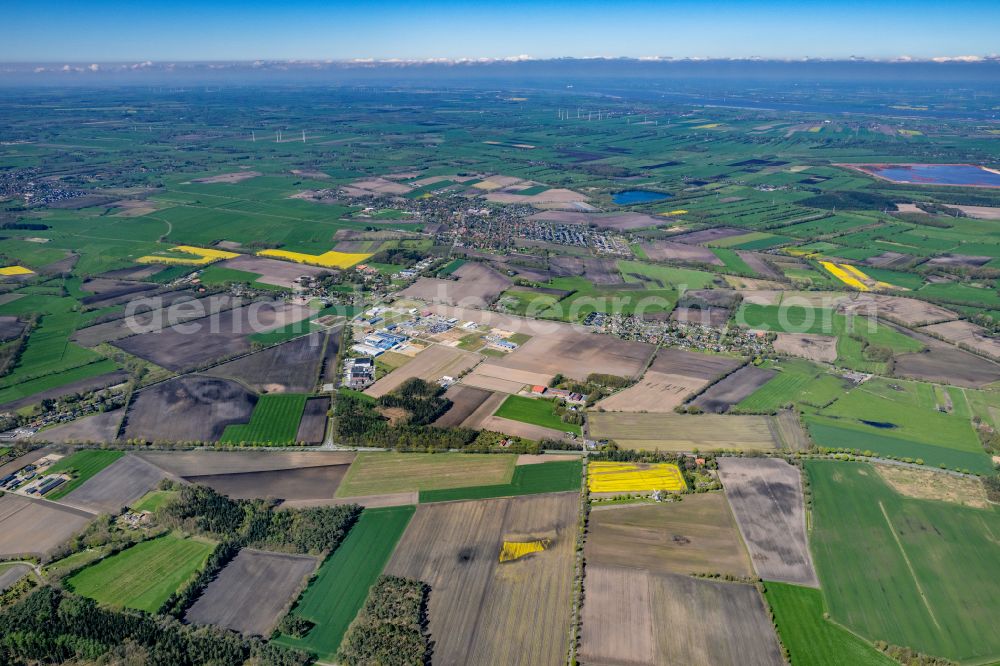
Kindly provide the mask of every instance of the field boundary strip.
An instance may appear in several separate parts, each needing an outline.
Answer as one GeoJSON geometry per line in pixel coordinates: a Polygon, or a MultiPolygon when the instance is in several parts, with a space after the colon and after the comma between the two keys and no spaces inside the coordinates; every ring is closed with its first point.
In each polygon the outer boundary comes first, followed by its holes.
{"type": "Polygon", "coordinates": [[[898,536],[881,499],[878,504],[881,512],[906,564],[908,570],[914,582],[923,603],[936,627],[940,630],[940,625],[931,607],[926,595],[907,554],[903,545],[898,536]]]}

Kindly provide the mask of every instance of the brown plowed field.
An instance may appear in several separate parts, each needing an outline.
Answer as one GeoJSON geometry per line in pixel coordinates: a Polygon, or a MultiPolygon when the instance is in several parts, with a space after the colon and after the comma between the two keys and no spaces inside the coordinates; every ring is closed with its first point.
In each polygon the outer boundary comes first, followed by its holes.
{"type": "Polygon", "coordinates": [[[599,402],[598,406],[607,411],[636,412],[670,412],[708,382],[738,366],[742,361],[731,357],[707,355],[678,349],[660,349],[655,359],[643,377],[638,383],[599,402]]]}
{"type": "Polygon", "coordinates": [[[328,499],[333,497],[349,466],[345,464],[310,467],[305,468],[209,475],[195,475],[184,477],[187,481],[208,486],[220,493],[235,499],[270,498],[292,500],[328,499]]]}
{"type": "Polygon", "coordinates": [[[218,441],[228,424],[248,423],[258,397],[234,381],[191,375],[169,380],[137,392],[128,410],[125,439],[165,440],[170,441],[218,441]]]}
{"type": "Polygon", "coordinates": [[[751,559],[758,574],[762,579],[819,587],[808,544],[800,474],[797,468],[780,459],[764,458],[725,458],[719,458],[719,473],[742,535],[750,551],[751,559]]]}
{"type": "Polygon", "coordinates": [[[280,618],[280,613],[299,589],[304,579],[316,569],[316,559],[308,556],[274,553],[244,548],[209,584],[202,594],[186,613],[185,620],[193,624],[210,624],[224,627],[248,635],[268,636],[280,618]]]}
{"type": "Polygon", "coordinates": [[[408,379],[416,377],[429,382],[436,382],[445,376],[457,377],[477,364],[482,358],[479,354],[441,345],[432,345],[419,353],[408,363],[387,375],[365,390],[366,394],[377,398],[393,391],[408,379]]]}
{"type": "Polygon", "coordinates": [[[687,415],[672,413],[635,413],[590,411],[587,416],[591,438],[599,439],[613,439],[625,448],[677,451],[732,449],[739,450],[764,450],[778,448],[768,418],[763,416],[706,415],[687,415]]]}
{"type": "Polygon", "coordinates": [[[686,495],[682,502],[635,505],[596,506],[591,512],[585,551],[588,564],[629,567],[647,570],[654,573],[700,574],[719,573],[742,577],[750,576],[753,572],[747,552],[725,495],[721,493],[686,495]]]}
{"type": "Polygon", "coordinates": [[[429,606],[429,627],[434,646],[434,663],[439,666],[474,664],[486,666],[496,665],[553,666],[565,663],[572,596],[574,548],[579,497],[575,492],[491,500],[420,505],[386,569],[386,573],[423,580],[431,586],[429,606]],[[550,538],[549,548],[514,561],[498,563],[503,540],[523,541],[550,538]]]}
{"type": "Polygon", "coordinates": [[[733,405],[738,403],[761,387],[777,374],[774,370],[760,368],[752,365],[747,365],[714,384],[698,396],[692,403],[706,412],[724,413],[733,405]]]}
{"type": "Polygon", "coordinates": [[[12,559],[16,556],[27,556],[44,557],[61,544],[84,528],[96,515],[43,500],[36,500],[8,493],[0,498],[0,558],[12,559]]]}
{"type": "Polygon", "coordinates": [[[673,574],[658,574],[617,567],[588,566],[587,573],[580,660],[591,666],[657,666],[661,664],[683,664],[687,666],[781,666],[785,663],[763,600],[755,587],[749,585],[711,581],[673,574]]]}

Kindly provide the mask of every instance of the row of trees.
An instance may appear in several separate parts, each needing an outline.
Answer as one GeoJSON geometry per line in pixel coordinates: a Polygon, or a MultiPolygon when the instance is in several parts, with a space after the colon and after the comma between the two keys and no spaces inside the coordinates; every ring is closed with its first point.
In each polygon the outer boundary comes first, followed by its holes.
{"type": "Polygon", "coordinates": [[[364,606],[345,634],[337,659],[346,666],[365,666],[373,664],[384,666],[423,666],[430,663],[432,647],[428,629],[427,601],[430,589],[426,583],[405,578],[383,575],[374,585],[364,606]]]}
{"type": "Polygon", "coordinates": [[[0,377],[6,376],[12,372],[19,362],[21,354],[26,346],[29,335],[36,325],[38,321],[38,315],[33,315],[26,325],[21,333],[15,340],[8,344],[0,346],[0,377]]]}

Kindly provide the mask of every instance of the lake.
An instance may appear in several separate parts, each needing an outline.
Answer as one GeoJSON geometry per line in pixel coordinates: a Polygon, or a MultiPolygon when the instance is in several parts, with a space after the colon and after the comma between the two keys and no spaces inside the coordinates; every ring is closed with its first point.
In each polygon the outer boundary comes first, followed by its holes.
{"type": "Polygon", "coordinates": [[[898,183],[940,185],[992,187],[1000,187],[1000,173],[976,165],[956,164],[909,164],[907,165],[858,165],[861,169],[874,175],[898,183]]]}
{"type": "Polygon", "coordinates": [[[663,200],[671,197],[672,195],[660,192],[645,190],[626,190],[612,194],[612,199],[615,204],[622,205],[630,205],[653,202],[663,200]]]}

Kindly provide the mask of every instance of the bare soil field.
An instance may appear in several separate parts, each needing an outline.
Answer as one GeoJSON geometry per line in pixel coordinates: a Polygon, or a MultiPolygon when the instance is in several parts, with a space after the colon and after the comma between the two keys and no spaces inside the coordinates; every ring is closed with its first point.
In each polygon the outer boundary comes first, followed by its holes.
{"type": "Polygon", "coordinates": [[[793,451],[803,451],[808,449],[812,446],[812,442],[801,421],[797,412],[792,409],[782,409],[775,416],[773,423],[778,440],[783,444],[786,449],[793,451]]]}
{"type": "Polygon", "coordinates": [[[672,261],[701,264],[707,264],[720,266],[724,264],[710,249],[700,246],[681,242],[662,240],[655,240],[647,243],[641,243],[641,247],[651,261],[672,261]]]}
{"type": "Polygon", "coordinates": [[[192,375],[172,379],[137,392],[128,409],[124,434],[125,439],[184,441],[218,441],[228,424],[248,423],[258,397],[234,381],[192,375]]]}
{"type": "Polygon", "coordinates": [[[490,365],[536,373],[550,377],[559,374],[583,381],[591,372],[630,378],[637,377],[645,368],[655,349],[651,344],[627,341],[605,335],[581,332],[573,328],[566,328],[553,335],[532,337],[518,349],[501,359],[490,361],[490,365]]]}
{"type": "Polygon", "coordinates": [[[719,458],[719,474],[756,571],[762,579],[819,587],[808,544],[800,474],[797,468],[780,459],[762,458],[719,458]]]}
{"type": "MultiPolygon", "coordinates": [[[[515,394],[521,391],[527,385],[523,382],[493,376],[491,367],[480,365],[474,370],[462,379],[462,385],[494,393],[511,394],[515,394]]],[[[547,384],[547,378],[542,384],[547,384]]]]}
{"type": "Polygon", "coordinates": [[[185,620],[190,623],[200,625],[210,624],[224,627],[244,634],[268,637],[279,619],[280,615],[304,581],[317,567],[316,557],[268,552],[245,548],[211,581],[202,594],[186,613],[185,620]]]}
{"type": "Polygon", "coordinates": [[[575,493],[555,494],[469,502],[452,502],[420,505],[386,569],[386,573],[423,580],[432,587],[429,604],[429,627],[434,646],[434,663],[445,666],[466,664],[544,666],[564,663],[568,636],[573,576],[573,558],[579,496],[575,493]],[[499,555],[503,541],[527,541],[550,538],[551,542],[545,550],[513,561],[499,563],[499,555]]]}
{"type": "Polygon", "coordinates": [[[125,351],[175,372],[185,372],[205,365],[215,360],[245,353],[251,350],[250,336],[282,327],[303,320],[315,312],[309,307],[277,302],[261,302],[224,311],[218,314],[187,322],[184,326],[167,328],[118,340],[114,344],[125,351]]]}
{"type": "Polygon", "coordinates": [[[162,452],[150,451],[139,454],[144,459],[172,474],[182,477],[204,475],[214,475],[281,470],[293,470],[302,468],[338,465],[349,465],[354,459],[356,454],[352,452],[332,451],[291,451],[269,450],[225,451],[196,450],[162,452]]]}
{"type": "Polygon", "coordinates": [[[311,444],[320,444],[324,442],[328,419],[328,413],[331,403],[330,397],[313,397],[308,399],[305,406],[296,437],[296,441],[311,444]]]}
{"type": "Polygon", "coordinates": [[[863,263],[870,266],[878,268],[888,268],[888,269],[904,267],[915,260],[911,255],[888,251],[867,259],[863,263]]]}
{"type": "Polygon", "coordinates": [[[732,315],[729,309],[716,307],[698,308],[691,308],[683,306],[678,306],[669,314],[669,320],[685,323],[717,327],[723,327],[732,315]]]}
{"type": "Polygon", "coordinates": [[[327,336],[325,332],[315,332],[214,367],[207,371],[206,375],[239,381],[259,392],[278,393],[284,392],[307,393],[313,391],[316,386],[324,350],[323,345],[327,336]]]}
{"type": "Polygon", "coordinates": [[[542,464],[550,462],[580,460],[580,455],[570,453],[568,454],[555,454],[549,453],[547,454],[520,454],[517,459],[516,466],[542,464]]]}
{"type": "Polygon", "coordinates": [[[142,281],[149,278],[165,269],[166,265],[159,265],[152,264],[148,265],[138,265],[126,268],[107,271],[94,277],[120,280],[142,281]]]}
{"type": "Polygon", "coordinates": [[[1000,359],[1000,341],[985,335],[985,329],[979,326],[966,321],[959,320],[925,326],[921,330],[932,334],[954,344],[962,346],[989,357],[1000,359]]]}
{"type": "Polygon", "coordinates": [[[99,472],[63,498],[60,502],[94,513],[117,514],[122,507],[128,506],[156,487],[162,479],[168,476],[163,470],[135,455],[127,454],[99,472]]]}
{"type": "Polygon", "coordinates": [[[449,387],[444,396],[453,403],[451,408],[434,422],[435,427],[458,427],[493,395],[490,391],[480,389],[469,386],[459,384],[449,387]]]}
{"type": "Polygon", "coordinates": [[[773,346],[776,352],[801,357],[816,362],[824,362],[831,363],[835,361],[837,356],[837,337],[818,334],[797,333],[777,333],[773,346]]]}
{"type": "Polygon", "coordinates": [[[23,331],[26,325],[25,322],[21,322],[16,316],[0,316],[0,342],[12,339],[18,337],[23,331]]]}
{"type": "Polygon", "coordinates": [[[657,574],[620,567],[588,566],[584,607],[581,661],[597,666],[653,666],[661,664],[683,664],[693,666],[780,666],[785,663],[763,600],[754,586],[703,580],[675,574],[657,574]]]}
{"type": "Polygon", "coordinates": [[[926,262],[926,266],[933,266],[938,267],[942,266],[949,267],[979,268],[990,262],[993,258],[989,256],[966,255],[947,253],[932,258],[926,262]]]}
{"type": "Polygon", "coordinates": [[[738,366],[742,361],[730,357],[701,354],[678,349],[669,348],[659,350],[652,364],[638,383],[599,402],[597,406],[607,411],[636,412],[670,412],[708,382],[738,366]]]}
{"type": "Polygon", "coordinates": [[[165,292],[150,297],[149,306],[137,305],[133,306],[134,312],[128,316],[97,324],[76,331],[70,339],[89,348],[104,342],[110,342],[138,334],[148,333],[160,330],[166,325],[179,324],[227,310],[237,304],[236,298],[228,294],[219,294],[200,299],[194,298],[189,291],[165,292]]]}
{"type": "Polygon", "coordinates": [[[418,353],[409,363],[387,375],[365,390],[365,394],[375,397],[380,397],[393,391],[410,378],[417,377],[429,382],[436,382],[444,376],[457,377],[477,364],[482,358],[479,354],[441,345],[433,345],[418,353]]]}
{"type": "Polygon", "coordinates": [[[761,387],[777,374],[774,370],[760,368],[752,365],[748,365],[743,367],[711,386],[694,400],[692,404],[707,412],[711,412],[720,414],[725,412],[761,387]]]}
{"type": "Polygon", "coordinates": [[[83,379],[6,403],[0,404],[0,409],[14,411],[24,407],[36,404],[46,399],[55,399],[75,393],[84,393],[97,389],[101,389],[121,384],[128,380],[129,374],[124,371],[115,371],[83,379]]]}
{"type": "Polygon", "coordinates": [[[33,556],[43,558],[65,541],[85,527],[96,515],[84,511],[43,500],[32,499],[8,493],[0,497],[0,558],[12,559],[16,556],[33,556]]]}
{"type": "Polygon", "coordinates": [[[522,387],[536,385],[547,385],[552,376],[550,375],[498,365],[498,361],[490,359],[475,368],[473,372],[463,378],[463,383],[477,385],[476,382],[491,378],[506,382],[510,382],[512,386],[516,386],[515,390],[505,392],[515,393],[522,387]]]}
{"type": "Polygon", "coordinates": [[[873,466],[881,477],[900,494],[913,498],[943,501],[981,509],[990,508],[983,482],[979,478],[937,471],[924,470],[896,465],[877,464],[873,466]]]}
{"type": "Polygon", "coordinates": [[[907,326],[919,326],[956,319],[958,314],[939,306],[919,300],[893,296],[864,294],[858,294],[843,302],[840,307],[843,312],[848,313],[854,312],[861,315],[876,314],[881,318],[907,326]]]}
{"type": "Polygon", "coordinates": [[[566,437],[566,432],[510,419],[494,416],[489,416],[480,422],[479,429],[511,435],[531,440],[538,441],[545,439],[559,440],[566,437]]]}
{"type": "Polygon", "coordinates": [[[587,201],[588,197],[572,190],[559,188],[553,188],[535,195],[524,195],[513,192],[490,192],[485,195],[487,201],[504,204],[527,204],[531,205],[554,204],[570,204],[587,201]]]}
{"type": "Polygon", "coordinates": [[[357,504],[365,508],[373,508],[414,505],[419,503],[419,491],[388,493],[377,495],[353,496],[345,498],[333,498],[298,500],[284,500],[277,506],[281,509],[290,509],[332,506],[348,504],[357,504]]]}
{"type": "Polygon", "coordinates": [[[557,256],[550,260],[550,269],[556,276],[582,276],[589,281],[597,285],[605,286],[610,285],[624,285],[624,279],[619,271],[617,260],[610,258],[576,257],[568,256],[557,256]]]}
{"type": "Polygon", "coordinates": [[[227,183],[231,184],[254,178],[263,175],[259,172],[250,170],[236,172],[216,175],[208,177],[193,180],[192,182],[206,184],[227,183]]]}
{"type": "Polygon", "coordinates": [[[24,564],[14,564],[0,568],[0,593],[5,591],[16,583],[23,577],[32,571],[31,566],[24,564]]]}
{"type": "Polygon", "coordinates": [[[32,439],[56,443],[109,443],[116,439],[119,424],[123,415],[122,409],[117,409],[112,411],[94,414],[77,420],[40,431],[32,439]]]}
{"type": "Polygon", "coordinates": [[[762,277],[776,280],[780,280],[784,277],[782,273],[774,268],[770,263],[770,255],[760,253],[745,251],[737,251],[737,255],[756,273],[762,277]]]}
{"type": "Polygon", "coordinates": [[[483,425],[497,410],[507,397],[504,393],[494,392],[462,422],[461,427],[477,430],[483,429],[483,425]]]}
{"type": "Polygon", "coordinates": [[[920,341],[925,346],[922,351],[898,355],[894,356],[893,373],[898,376],[939,383],[945,383],[968,388],[980,388],[1000,380],[1000,364],[981,357],[930,336],[904,329],[900,329],[903,333],[920,341]]]}
{"type": "Polygon", "coordinates": [[[654,573],[702,574],[717,573],[745,577],[753,574],[748,554],[725,496],[720,493],[704,493],[685,496],[683,502],[636,505],[595,506],[591,512],[585,551],[588,565],[619,566],[641,569],[654,573]]]}
{"type": "Polygon", "coordinates": [[[130,300],[133,295],[158,289],[159,285],[152,283],[137,282],[106,278],[88,278],[81,283],[81,290],[93,294],[85,297],[80,301],[86,305],[101,304],[102,307],[130,300]]]}
{"type": "Polygon", "coordinates": [[[305,467],[300,469],[287,469],[221,474],[184,476],[185,481],[209,486],[220,493],[235,499],[268,498],[295,500],[332,499],[350,464],[336,464],[334,465],[305,467]]]}
{"type": "Polygon", "coordinates": [[[752,304],[770,306],[775,306],[780,303],[784,292],[776,290],[742,290],[741,292],[744,302],[752,304]]]}
{"type": "Polygon", "coordinates": [[[453,274],[458,280],[431,278],[420,278],[401,293],[402,297],[438,303],[471,307],[483,307],[495,301],[498,296],[512,284],[511,280],[488,265],[477,262],[468,262],[457,269],[453,274]]]}
{"type": "Polygon", "coordinates": [[[613,439],[625,448],[672,451],[713,450],[765,450],[778,448],[769,418],[762,416],[739,416],[710,414],[698,415],[611,412],[590,411],[588,415],[589,432],[593,439],[613,439]]]}
{"type": "Polygon", "coordinates": [[[1000,207],[963,205],[955,205],[949,204],[949,207],[956,208],[964,212],[970,217],[989,220],[1000,220],[1000,207]]]}
{"type": "Polygon", "coordinates": [[[252,255],[242,255],[217,264],[221,267],[253,273],[260,275],[258,282],[288,288],[292,288],[295,279],[304,276],[317,277],[331,274],[330,270],[318,267],[252,255]]]}
{"type": "Polygon", "coordinates": [[[726,227],[716,227],[682,234],[671,237],[671,240],[682,243],[691,244],[702,244],[735,236],[743,235],[749,233],[747,229],[742,229],[726,227]]]}
{"type": "Polygon", "coordinates": [[[554,222],[568,224],[579,224],[622,231],[643,228],[650,228],[666,224],[666,220],[649,215],[637,213],[599,214],[569,211],[553,211],[538,212],[527,219],[532,220],[554,222]]]}

